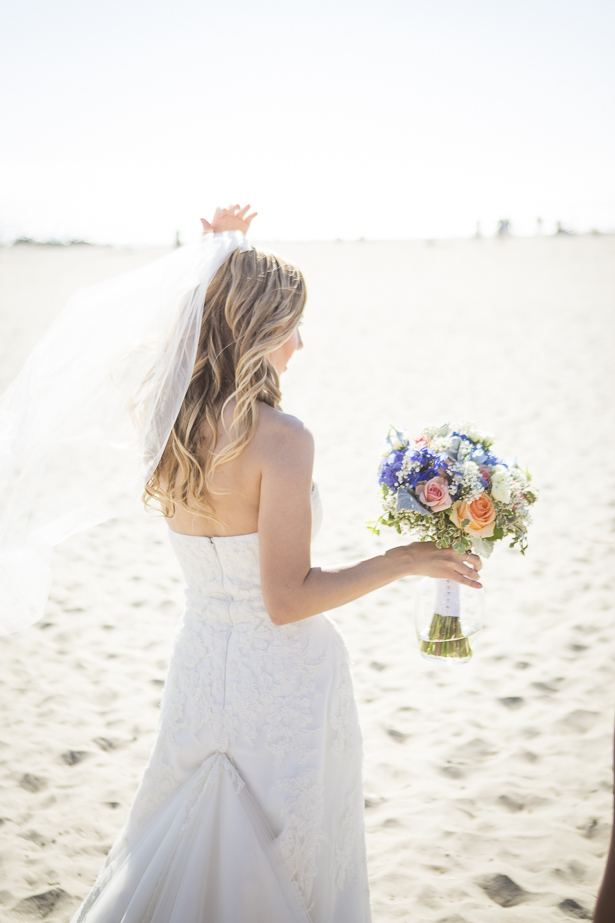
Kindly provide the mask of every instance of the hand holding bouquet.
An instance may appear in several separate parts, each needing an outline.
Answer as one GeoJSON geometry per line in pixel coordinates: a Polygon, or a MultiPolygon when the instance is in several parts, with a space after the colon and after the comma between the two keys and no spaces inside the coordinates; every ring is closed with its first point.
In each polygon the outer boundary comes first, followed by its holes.
{"type": "MultiPolygon", "coordinates": [[[[525,554],[531,506],[536,500],[530,474],[519,467],[515,459],[500,459],[493,451],[493,439],[469,424],[457,426],[447,424],[440,427],[426,427],[419,439],[411,439],[406,433],[393,429],[389,433],[379,469],[383,513],[375,523],[370,524],[371,531],[378,534],[381,525],[393,527],[398,533],[413,534],[421,541],[434,541],[439,548],[454,548],[460,555],[471,551],[488,558],[498,540],[510,537],[510,547],[517,545],[525,554]]],[[[449,581],[437,581],[433,615],[427,637],[421,637],[421,652],[428,657],[453,657],[462,662],[469,660],[471,652],[459,605],[459,586],[449,581]]]]}

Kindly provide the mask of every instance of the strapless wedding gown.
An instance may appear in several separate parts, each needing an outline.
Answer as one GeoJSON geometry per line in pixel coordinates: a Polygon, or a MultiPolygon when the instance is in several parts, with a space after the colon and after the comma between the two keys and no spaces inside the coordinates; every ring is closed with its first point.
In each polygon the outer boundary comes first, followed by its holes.
{"type": "MultiPolygon", "coordinates": [[[[265,609],[260,586],[258,534],[211,538],[169,533],[186,580],[186,608],[178,628],[162,702],[158,736],[126,824],[106,860],[96,884],[73,918],[73,923],[368,923],[371,919],[363,824],[362,745],[347,649],[333,621],[321,614],[284,626],[273,625],[265,609]]],[[[321,512],[317,491],[313,491],[313,533],[320,524],[321,512]]]]}

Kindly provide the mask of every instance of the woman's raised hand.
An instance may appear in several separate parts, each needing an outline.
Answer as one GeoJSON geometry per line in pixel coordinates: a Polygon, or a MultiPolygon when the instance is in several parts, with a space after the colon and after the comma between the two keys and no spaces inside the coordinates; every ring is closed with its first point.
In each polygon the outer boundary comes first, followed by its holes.
{"type": "Polygon", "coordinates": [[[478,573],[483,565],[479,555],[467,552],[460,556],[453,548],[439,549],[434,542],[414,542],[409,545],[397,547],[404,548],[411,557],[412,574],[437,578],[451,579],[471,587],[478,588],[482,587],[478,577],[478,573]]]}
{"type": "Polygon", "coordinates": [[[254,217],[256,217],[257,211],[247,215],[250,207],[249,204],[242,208],[238,204],[231,205],[226,209],[217,208],[211,223],[203,218],[200,219],[202,224],[204,233],[211,231],[215,233],[231,230],[239,230],[246,234],[254,217]]]}

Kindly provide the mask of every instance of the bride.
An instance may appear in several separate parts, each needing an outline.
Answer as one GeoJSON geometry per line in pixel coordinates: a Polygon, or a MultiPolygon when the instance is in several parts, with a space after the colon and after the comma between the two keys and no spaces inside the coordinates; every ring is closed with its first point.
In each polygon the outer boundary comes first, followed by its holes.
{"type": "Polygon", "coordinates": [[[200,246],[211,247],[224,238],[230,250],[208,281],[189,380],[146,484],[144,500],[158,504],[167,519],[171,543],[185,576],[186,607],[178,628],[162,703],[157,739],[124,827],[72,923],[360,923],[371,920],[363,821],[362,750],[347,649],[334,623],[324,614],[410,573],[449,578],[476,588],[481,559],[422,543],[404,544],[350,566],[323,569],[310,563],[310,542],[322,519],[318,491],[312,480],[313,438],[299,420],[280,411],[280,377],[302,343],[299,329],[306,299],[305,281],[297,268],[279,257],[247,247],[244,236],[253,216],[237,206],[217,211],[200,246]]]}

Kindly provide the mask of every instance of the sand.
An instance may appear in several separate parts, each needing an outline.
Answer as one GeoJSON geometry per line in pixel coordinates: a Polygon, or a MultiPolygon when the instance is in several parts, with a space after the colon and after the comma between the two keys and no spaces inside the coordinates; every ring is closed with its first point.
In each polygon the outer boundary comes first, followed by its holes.
{"type": "MultiPolygon", "coordinates": [[[[483,569],[489,617],[470,664],[455,667],[430,664],[419,656],[412,615],[417,578],[407,578],[333,613],[350,647],[364,739],[367,842],[374,920],[410,923],[530,923],[590,918],[610,837],[614,690],[615,455],[613,374],[615,237],[562,237],[536,239],[270,244],[303,267],[310,290],[302,353],[296,355],[284,379],[285,409],[300,416],[314,432],[317,447],[316,476],[324,499],[325,521],[313,553],[318,564],[357,559],[394,544],[395,535],[370,536],[364,523],[378,514],[374,479],[380,444],[391,422],[418,433],[423,423],[469,418],[497,435],[497,448],[527,463],[541,491],[526,557],[500,547],[483,569]]],[[[127,515],[67,541],[55,552],[56,577],[45,619],[29,631],[0,638],[0,903],[6,920],[67,921],[92,882],[126,815],[154,738],[158,707],[182,595],[179,568],[171,552],[163,522],[142,512],[137,499],[127,515]]],[[[145,263],[162,252],[20,246],[0,250],[1,386],[6,385],[46,326],[73,289],[145,263]]]]}

